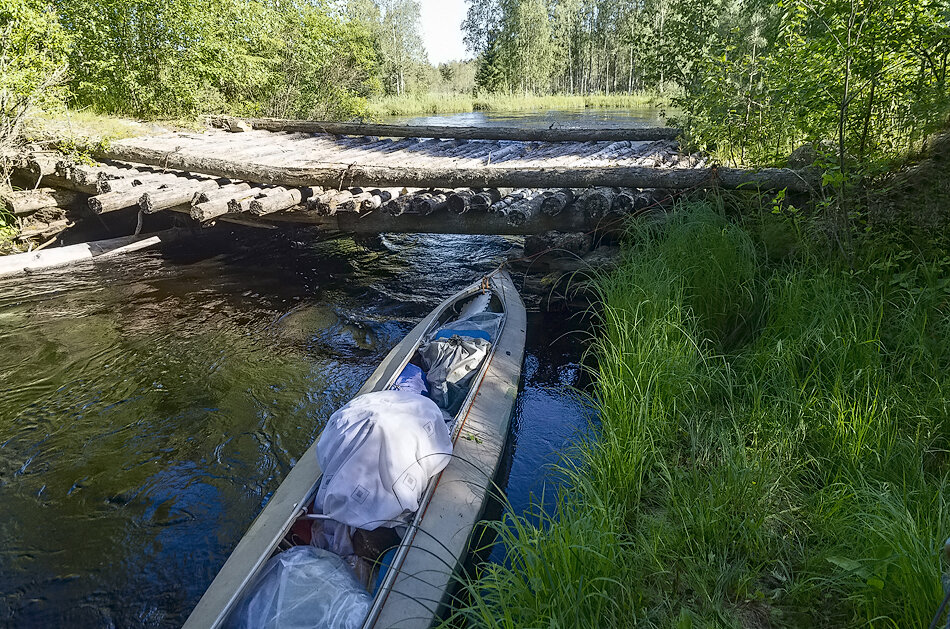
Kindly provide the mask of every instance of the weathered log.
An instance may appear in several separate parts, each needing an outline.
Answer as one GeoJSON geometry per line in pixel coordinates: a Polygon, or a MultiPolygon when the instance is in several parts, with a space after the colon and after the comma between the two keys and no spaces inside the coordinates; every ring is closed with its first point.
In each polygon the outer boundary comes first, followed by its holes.
{"type": "Polygon", "coordinates": [[[245,182],[223,185],[216,189],[211,189],[199,192],[194,198],[193,205],[196,205],[210,201],[222,199],[226,202],[235,197],[235,195],[239,195],[250,189],[251,185],[245,182]]]}
{"type": "Polygon", "coordinates": [[[23,239],[39,236],[46,236],[61,232],[73,224],[67,219],[60,219],[49,223],[39,223],[22,229],[18,235],[18,238],[23,239]]]}
{"type": "Polygon", "coordinates": [[[589,190],[582,194],[579,202],[588,216],[595,219],[603,217],[610,211],[613,200],[616,195],[616,190],[606,187],[597,187],[589,190]]]}
{"type": "Polygon", "coordinates": [[[229,200],[227,204],[228,209],[227,213],[232,214],[237,214],[249,212],[251,202],[271,189],[270,187],[252,187],[229,200]]]}
{"type": "Polygon", "coordinates": [[[509,188],[488,188],[480,192],[473,196],[470,202],[470,210],[474,211],[487,212],[491,206],[513,191],[509,188]]]}
{"type": "Polygon", "coordinates": [[[527,197],[531,194],[530,190],[523,188],[521,189],[515,190],[506,195],[498,201],[492,204],[487,210],[491,213],[504,213],[508,207],[521,200],[527,197]]]}
{"type": "Polygon", "coordinates": [[[447,194],[438,191],[428,194],[418,195],[414,197],[411,203],[411,211],[416,214],[427,215],[445,208],[447,205],[447,194]]]}
{"type": "MultiPolygon", "coordinates": [[[[295,120],[265,119],[245,119],[253,128],[271,131],[292,131],[310,133],[324,133],[336,135],[355,135],[389,137],[409,137],[455,139],[484,139],[551,142],[585,141],[634,141],[673,140],[682,133],[679,129],[663,127],[649,128],[557,129],[532,129],[517,127],[406,126],[402,125],[347,123],[295,120]]],[[[227,123],[218,118],[211,123],[224,129],[227,123]]]]}
{"type": "Polygon", "coordinates": [[[613,213],[626,215],[631,213],[635,210],[636,198],[636,191],[628,188],[617,190],[612,202],[610,210],[613,213]]]}
{"type": "Polygon", "coordinates": [[[468,211],[470,207],[472,198],[475,196],[476,192],[469,188],[464,188],[453,191],[448,197],[447,202],[447,209],[456,214],[461,214],[468,211]]]}
{"type": "Polygon", "coordinates": [[[308,199],[314,197],[322,191],[318,188],[293,188],[289,189],[280,187],[269,191],[266,195],[251,201],[249,208],[252,215],[259,216],[281,211],[299,205],[308,199]]]}
{"type": "Polygon", "coordinates": [[[399,188],[387,188],[383,189],[375,189],[371,191],[372,194],[369,199],[363,202],[363,210],[371,210],[380,208],[385,203],[399,196],[403,191],[399,188]]]}
{"type": "Polygon", "coordinates": [[[356,193],[351,193],[349,197],[344,199],[337,204],[337,211],[356,212],[361,211],[364,202],[368,200],[373,196],[369,190],[356,193]]]}
{"type": "Polygon", "coordinates": [[[138,203],[143,212],[147,214],[153,213],[180,205],[191,205],[197,194],[203,191],[219,188],[220,184],[226,184],[230,181],[202,180],[145,192],[141,195],[138,203]]]}
{"type": "Polygon", "coordinates": [[[450,189],[462,187],[514,187],[537,188],[568,187],[576,188],[599,187],[623,187],[684,189],[712,187],[776,190],[785,189],[794,192],[808,192],[817,188],[818,180],[814,173],[779,169],[764,169],[757,171],[724,168],[698,169],[625,167],[539,168],[425,168],[326,164],[318,166],[293,167],[244,162],[219,157],[195,156],[178,152],[156,150],[119,141],[97,154],[103,158],[149,164],[259,183],[296,187],[383,186],[408,185],[419,187],[450,189]]]}
{"type": "Polygon", "coordinates": [[[64,266],[86,260],[111,257],[173,240],[183,233],[178,230],[168,230],[163,232],[140,237],[130,236],[49,249],[0,257],[0,276],[6,276],[32,272],[53,267],[64,266]]]}
{"type": "Polygon", "coordinates": [[[536,215],[540,213],[540,209],[542,202],[545,197],[541,194],[533,194],[513,204],[507,208],[505,214],[509,224],[517,226],[523,225],[536,215]]]}
{"type": "MultiPolygon", "coordinates": [[[[111,192],[93,196],[88,199],[88,205],[95,213],[100,214],[127,209],[137,206],[145,188],[141,187],[137,187],[127,191],[111,192]]],[[[150,189],[157,191],[160,187],[156,186],[150,189]]]]}
{"type": "Polygon", "coordinates": [[[555,216],[561,213],[569,204],[573,203],[575,196],[574,191],[569,188],[563,188],[552,192],[554,194],[546,195],[541,204],[540,209],[542,213],[551,216],[555,216]]]}
{"type": "Polygon", "coordinates": [[[180,183],[185,184],[198,180],[206,180],[208,176],[191,176],[187,173],[158,173],[146,171],[120,179],[100,179],[98,183],[99,189],[102,193],[128,191],[139,186],[148,186],[152,187],[159,186],[171,187],[180,183]]]}
{"type": "Polygon", "coordinates": [[[19,216],[29,214],[44,208],[55,207],[67,207],[72,206],[83,198],[78,192],[48,188],[40,188],[38,189],[10,192],[0,195],[0,200],[7,211],[19,216]]]}

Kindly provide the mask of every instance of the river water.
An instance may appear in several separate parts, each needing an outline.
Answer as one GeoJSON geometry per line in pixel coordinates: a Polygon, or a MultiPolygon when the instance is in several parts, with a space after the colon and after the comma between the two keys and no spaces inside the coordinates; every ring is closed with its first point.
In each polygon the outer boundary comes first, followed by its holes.
{"type": "Polygon", "coordinates": [[[665,111],[655,107],[640,107],[631,109],[584,108],[560,110],[508,112],[472,112],[415,116],[387,116],[383,122],[391,124],[446,126],[515,126],[527,128],[616,128],[665,126],[665,111]]]}
{"type": "MultiPolygon", "coordinates": [[[[319,434],[326,417],[352,395],[393,345],[440,300],[494,268],[519,241],[500,237],[397,235],[355,241],[350,238],[320,241],[302,234],[227,234],[223,232],[158,252],[142,252],[105,264],[0,281],[0,625],[22,627],[176,627],[182,623],[231,550],[296,460],[319,434]]],[[[579,364],[583,335],[566,315],[530,313],[523,386],[513,423],[505,481],[512,504],[522,510],[547,481],[546,467],[587,422],[585,407],[570,390],[584,378],[579,364]]]]}

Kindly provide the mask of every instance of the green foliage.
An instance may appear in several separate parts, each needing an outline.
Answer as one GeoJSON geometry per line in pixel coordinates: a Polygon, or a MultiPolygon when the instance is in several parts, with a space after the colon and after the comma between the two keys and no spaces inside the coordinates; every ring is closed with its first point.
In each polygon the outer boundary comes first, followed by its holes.
{"type": "Polygon", "coordinates": [[[53,108],[61,105],[63,92],[59,83],[65,68],[65,55],[69,45],[69,37],[60,26],[55,13],[42,0],[0,0],[0,148],[16,139],[24,119],[32,110],[53,108]]]}
{"type": "Polygon", "coordinates": [[[744,229],[728,223],[713,206],[683,204],[664,228],[639,228],[632,234],[620,269],[597,279],[603,309],[593,351],[596,361],[593,399],[600,421],[559,469],[566,483],[554,514],[509,515],[497,527],[507,552],[506,565],[486,567],[465,588],[469,601],[456,614],[474,626],[569,626],[573,627],[926,626],[943,596],[939,552],[950,529],[950,488],[944,454],[950,444],[950,284],[945,279],[948,262],[918,260],[885,268],[860,259],[856,271],[809,250],[815,236],[801,220],[788,230],[802,238],[791,254],[776,259],[767,252],[762,227],[793,220],[770,212],[744,229]]]}
{"type": "Polygon", "coordinates": [[[950,51],[950,30],[946,6],[936,2],[848,0],[792,0],[786,3],[720,1],[716,9],[726,17],[710,31],[713,45],[698,61],[692,74],[682,84],[684,91],[676,103],[686,112],[683,121],[697,139],[732,162],[779,163],[800,143],[828,140],[833,148],[837,171],[843,176],[857,168],[874,168],[869,159],[896,156],[918,147],[923,139],[945,122],[950,106],[945,64],[950,51]]]}
{"type": "Polygon", "coordinates": [[[376,41],[361,23],[348,19],[329,9],[308,3],[274,3],[263,0],[169,0],[57,0],[58,19],[73,41],[69,56],[71,104],[79,108],[90,107],[99,112],[147,117],[184,118],[206,113],[270,114],[346,118],[361,114],[365,97],[378,90],[376,41]]]}

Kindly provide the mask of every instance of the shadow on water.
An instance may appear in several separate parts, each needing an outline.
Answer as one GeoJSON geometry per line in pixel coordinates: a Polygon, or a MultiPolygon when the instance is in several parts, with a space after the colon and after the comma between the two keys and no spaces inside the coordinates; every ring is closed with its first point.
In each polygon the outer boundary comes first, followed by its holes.
{"type": "MultiPolygon", "coordinates": [[[[256,234],[183,243],[176,248],[133,255],[112,264],[0,281],[0,623],[18,626],[179,627],[249,524],[300,455],[320,432],[324,419],[354,393],[386,353],[437,302],[495,267],[519,241],[497,237],[391,235],[357,241],[347,238],[317,242],[306,236],[256,234]]],[[[552,344],[572,323],[532,314],[524,385],[514,422],[508,493],[517,509],[540,487],[545,462],[585,423],[583,408],[566,390],[579,382],[579,343],[567,337],[552,344]]]]}

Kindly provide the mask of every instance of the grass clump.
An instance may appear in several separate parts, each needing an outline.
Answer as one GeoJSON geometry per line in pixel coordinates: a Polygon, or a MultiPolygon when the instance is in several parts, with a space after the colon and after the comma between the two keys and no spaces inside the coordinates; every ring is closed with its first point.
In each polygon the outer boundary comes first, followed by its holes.
{"type": "Polygon", "coordinates": [[[732,224],[709,202],[682,206],[663,228],[640,228],[630,237],[620,269],[597,278],[602,306],[598,336],[592,350],[597,360],[593,401],[599,412],[599,425],[559,469],[566,482],[553,514],[508,515],[497,527],[507,553],[507,564],[484,567],[465,587],[465,603],[455,614],[475,626],[534,627],[658,626],[663,627],[875,626],[882,627],[927,626],[942,598],[940,550],[950,531],[949,486],[946,468],[950,375],[950,290],[936,262],[921,262],[911,279],[874,272],[872,261],[855,269],[800,246],[794,255],[772,260],[754,230],[732,224]]]}

